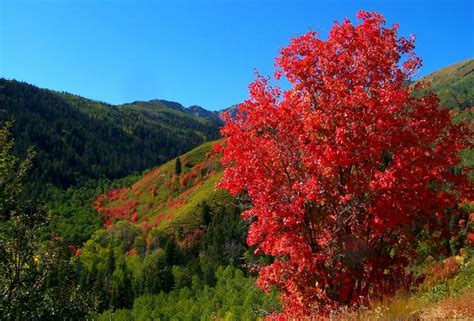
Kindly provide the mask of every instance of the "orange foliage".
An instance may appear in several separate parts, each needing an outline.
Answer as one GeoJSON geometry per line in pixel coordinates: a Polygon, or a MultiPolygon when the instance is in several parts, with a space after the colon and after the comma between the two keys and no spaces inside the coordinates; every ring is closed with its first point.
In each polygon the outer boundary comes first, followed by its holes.
{"type": "Polygon", "coordinates": [[[435,264],[428,269],[427,274],[425,281],[425,286],[431,286],[440,282],[445,281],[450,278],[454,276],[459,270],[461,265],[460,262],[453,257],[449,257],[441,262],[435,264]]]}

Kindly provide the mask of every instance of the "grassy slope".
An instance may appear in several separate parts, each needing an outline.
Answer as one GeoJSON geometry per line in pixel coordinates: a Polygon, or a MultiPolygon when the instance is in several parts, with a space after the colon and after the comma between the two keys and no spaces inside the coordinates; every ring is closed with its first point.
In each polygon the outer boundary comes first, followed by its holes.
{"type": "Polygon", "coordinates": [[[105,221],[106,225],[119,220],[131,220],[145,227],[154,226],[163,229],[180,226],[191,228],[196,227],[200,224],[199,218],[201,205],[205,201],[212,209],[216,209],[220,206],[228,204],[233,200],[226,192],[215,189],[215,185],[222,174],[222,167],[212,154],[211,150],[214,142],[207,142],[180,157],[182,165],[182,172],[179,176],[175,175],[175,159],[154,169],[137,181],[131,186],[123,189],[112,191],[99,197],[94,204],[104,218],[110,217],[111,221],[105,221]]]}
{"type": "Polygon", "coordinates": [[[382,302],[374,302],[370,309],[360,309],[353,311],[345,311],[336,315],[331,319],[344,321],[355,320],[474,320],[474,258],[472,254],[461,257],[455,257],[449,258],[441,262],[430,264],[426,269],[427,277],[422,285],[412,294],[401,293],[393,299],[382,302]]]}
{"type": "Polygon", "coordinates": [[[474,59],[470,59],[452,65],[427,75],[424,79],[431,82],[431,90],[438,94],[441,105],[442,105],[451,109],[464,110],[468,108],[474,107],[474,59]]]}

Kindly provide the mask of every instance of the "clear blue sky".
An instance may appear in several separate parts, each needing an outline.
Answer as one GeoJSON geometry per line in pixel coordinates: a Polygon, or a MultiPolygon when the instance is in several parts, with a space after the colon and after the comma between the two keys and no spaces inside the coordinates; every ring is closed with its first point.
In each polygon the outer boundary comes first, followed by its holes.
{"type": "Polygon", "coordinates": [[[389,24],[400,22],[402,35],[417,34],[417,52],[424,60],[423,75],[442,67],[474,56],[474,9],[472,0],[379,1],[260,1],[256,0],[238,1],[208,1],[56,0],[0,0],[0,77],[25,81],[41,87],[64,91],[115,104],[132,101],[158,98],[178,101],[186,106],[196,104],[211,109],[221,109],[247,98],[247,86],[254,79],[253,70],[268,75],[272,73],[274,58],[288,42],[290,37],[305,33],[310,28],[326,35],[334,21],[347,17],[354,21],[356,12],[361,9],[379,11],[385,15],[389,24]]]}

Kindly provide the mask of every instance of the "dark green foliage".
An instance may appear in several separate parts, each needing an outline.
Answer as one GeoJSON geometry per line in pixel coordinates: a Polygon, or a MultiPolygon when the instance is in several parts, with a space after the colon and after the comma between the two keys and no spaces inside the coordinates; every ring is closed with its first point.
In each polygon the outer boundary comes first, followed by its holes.
{"type": "Polygon", "coordinates": [[[179,156],[177,156],[175,162],[175,173],[178,177],[180,175],[182,171],[182,167],[181,162],[179,156]]]}
{"type": "Polygon", "coordinates": [[[175,239],[171,237],[167,239],[166,244],[164,248],[164,252],[167,265],[170,266],[183,264],[185,261],[184,254],[181,250],[175,239]]]}
{"type": "Polygon", "coordinates": [[[173,285],[173,278],[171,268],[167,263],[166,256],[163,250],[159,250],[154,253],[150,254],[145,257],[141,268],[142,268],[141,274],[143,275],[144,281],[144,293],[151,294],[156,294],[162,291],[167,292],[172,289],[173,285]]]}
{"type": "Polygon", "coordinates": [[[204,281],[212,286],[215,282],[214,276],[216,271],[219,266],[234,265],[238,266],[244,264],[244,253],[247,248],[245,240],[247,227],[245,223],[240,216],[240,212],[237,207],[233,206],[228,209],[221,207],[216,214],[214,214],[201,244],[201,251],[200,262],[204,281]]]}
{"type": "Polygon", "coordinates": [[[210,224],[211,218],[210,208],[206,201],[201,204],[201,211],[200,215],[201,223],[203,226],[207,226],[210,224]]]}
{"type": "Polygon", "coordinates": [[[20,201],[23,191],[23,180],[31,165],[33,154],[29,152],[27,158],[22,161],[10,153],[14,146],[9,133],[10,123],[5,126],[0,129],[0,313],[4,318],[11,319],[28,315],[33,311],[41,308],[35,304],[29,309],[28,306],[30,297],[33,301],[37,301],[46,288],[46,279],[50,273],[47,268],[49,262],[38,256],[40,243],[38,239],[39,235],[39,229],[47,223],[47,212],[43,209],[37,209],[29,204],[25,204],[20,201]]]}
{"type": "Polygon", "coordinates": [[[198,279],[194,278],[191,286],[156,295],[144,295],[135,300],[132,310],[107,311],[97,319],[102,320],[228,320],[258,320],[279,309],[279,305],[276,295],[266,295],[256,287],[254,278],[245,277],[242,271],[231,266],[225,268],[221,267],[216,271],[215,277],[217,282],[215,287],[204,286],[198,279]]]}
{"type": "Polygon", "coordinates": [[[14,151],[15,155],[25,155],[29,145],[33,146],[38,153],[32,175],[36,183],[30,192],[41,194],[45,182],[64,188],[76,184],[88,178],[96,179],[103,178],[113,179],[123,177],[169,160],[180,151],[187,151],[205,141],[218,138],[219,124],[213,120],[192,115],[178,104],[163,101],[137,102],[121,106],[114,106],[86,99],[76,96],[42,89],[20,82],[0,79],[0,122],[6,120],[15,120],[12,131],[17,140],[14,151]]]}
{"type": "Polygon", "coordinates": [[[59,243],[53,240],[46,242],[40,242],[40,231],[47,224],[49,217],[45,208],[28,199],[23,193],[23,181],[30,166],[33,154],[30,150],[26,159],[22,161],[11,154],[13,143],[10,139],[8,124],[0,129],[0,270],[0,320],[21,320],[83,318],[92,310],[92,304],[83,294],[77,286],[76,278],[69,260],[70,252],[59,243]]]}
{"type": "Polygon", "coordinates": [[[23,192],[23,182],[32,164],[32,161],[35,155],[34,151],[29,146],[27,149],[27,154],[26,159],[22,160],[12,154],[14,147],[13,141],[11,137],[10,130],[12,125],[11,121],[1,125],[0,132],[0,218],[1,222],[9,220],[11,216],[17,214],[16,212],[23,210],[21,207],[22,205],[21,196],[23,192]]]}
{"type": "Polygon", "coordinates": [[[110,306],[115,309],[116,308],[129,308],[132,306],[133,300],[132,286],[130,274],[126,266],[125,261],[122,261],[118,269],[113,272],[112,276],[111,293],[111,297],[110,306]]]}
{"type": "Polygon", "coordinates": [[[47,199],[47,205],[51,214],[51,220],[47,228],[43,233],[43,239],[50,239],[58,235],[66,245],[72,244],[76,246],[80,246],[91,237],[92,233],[101,228],[102,224],[96,211],[91,205],[97,197],[99,195],[109,190],[131,185],[133,181],[137,179],[138,175],[133,175],[120,179],[112,181],[107,179],[99,180],[89,180],[77,186],[72,186],[65,190],[50,185],[45,189],[43,198],[47,199]]]}

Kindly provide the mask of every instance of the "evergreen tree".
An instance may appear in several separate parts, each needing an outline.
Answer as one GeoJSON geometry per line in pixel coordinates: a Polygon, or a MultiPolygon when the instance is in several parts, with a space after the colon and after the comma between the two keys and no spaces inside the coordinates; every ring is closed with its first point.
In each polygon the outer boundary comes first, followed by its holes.
{"type": "Polygon", "coordinates": [[[132,291],[130,291],[131,287],[131,282],[128,270],[127,270],[125,261],[122,261],[120,264],[118,269],[113,273],[112,277],[111,296],[110,301],[110,305],[113,309],[130,308],[132,304],[133,298],[132,291]]]}
{"type": "Polygon", "coordinates": [[[168,266],[178,265],[182,263],[183,262],[181,250],[180,249],[174,238],[170,238],[166,244],[164,250],[166,261],[168,266]]]}
{"type": "Polygon", "coordinates": [[[181,174],[182,170],[181,160],[180,160],[179,156],[176,157],[175,166],[175,173],[178,177],[181,174]]]}
{"type": "Polygon", "coordinates": [[[205,227],[207,227],[210,223],[211,219],[210,208],[208,204],[204,201],[201,206],[201,214],[200,212],[201,224],[205,227]]]}

